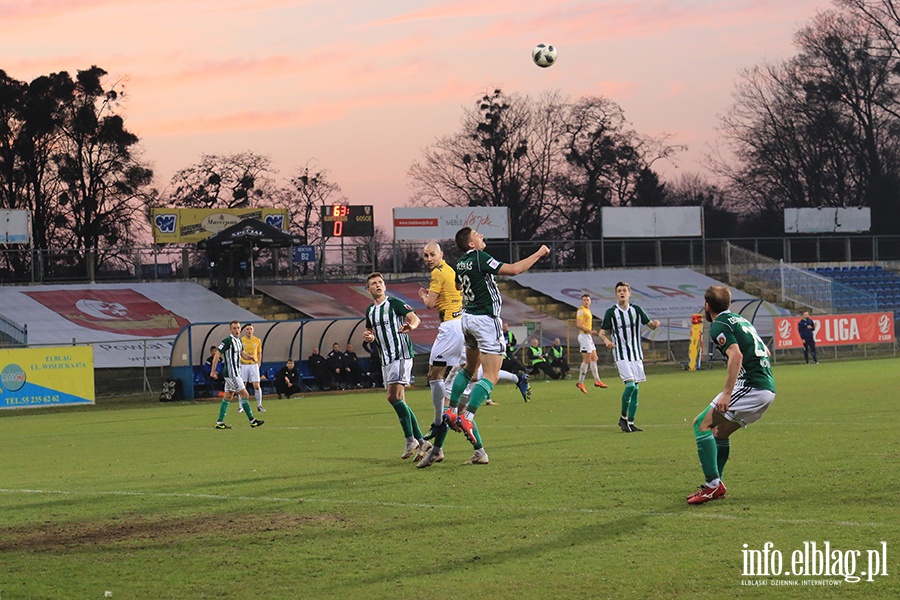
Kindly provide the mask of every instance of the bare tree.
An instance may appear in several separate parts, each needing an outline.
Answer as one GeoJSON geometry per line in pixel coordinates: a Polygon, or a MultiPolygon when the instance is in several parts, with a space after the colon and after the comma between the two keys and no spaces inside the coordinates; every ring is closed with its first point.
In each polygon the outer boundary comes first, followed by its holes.
{"type": "Polygon", "coordinates": [[[414,201],[423,205],[452,206],[504,206],[509,208],[512,239],[531,239],[542,229],[551,210],[552,195],[548,193],[554,162],[559,156],[554,150],[560,130],[559,110],[561,102],[556,95],[547,95],[536,101],[514,95],[506,95],[499,89],[483,96],[474,108],[465,110],[460,132],[440,139],[424,152],[424,157],[412,165],[409,173],[414,190],[414,201]]]}
{"type": "Polygon", "coordinates": [[[900,58],[900,7],[892,0],[835,0],[835,4],[843,7],[863,20],[880,32],[877,39],[879,46],[886,54],[890,54],[896,59],[900,58]]]}
{"type": "Polygon", "coordinates": [[[598,97],[584,97],[566,107],[563,118],[563,129],[560,139],[560,147],[565,159],[564,167],[554,180],[554,188],[560,199],[555,203],[560,235],[570,235],[576,239],[594,239],[600,237],[600,209],[605,206],[622,206],[664,202],[664,193],[651,166],[658,160],[671,158],[684,147],[669,144],[667,138],[657,139],[640,135],[630,127],[621,107],[611,100],[598,97]]]}
{"type": "Polygon", "coordinates": [[[776,214],[784,207],[869,205],[880,228],[891,220],[891,206],[896,206],[897,156],[897,134],[895,61],[878,49],[883,46],[874,27],[851,15],[825,11],[797,33],[798,56],[780,65],[753,68],[743,72],[734,96],[736,101],[722,121],[722,133],[733,151],[736,162],[717,161],[717,171],[729,178],[737,194],[742,198],[745,210],[776,214]]]}
{"type": "Polygon", "coordinates": [[[249,152],[245,152],[229,155],[203,155],[200,162],[179,171],[172,177],[171,183],[173,191],[169,194],[170,203],[174,206],[198,208],[250,208],[265,205],[265,199],[273,192],[274,182],[272,178],[274,174],[270,157],[249,152]]]}
{"type": "Polygon", "coordinates": [[[314,161],[310,160],[296,171],[290,179],[289,185],[279,190],[274,206],[285,208],[289,211],[291,230],[306,237],[308,244],[315,244],[320,240],[321,207],[343,201],[340,185],[330,180],[328,171],[317,167],[314,161]]]}

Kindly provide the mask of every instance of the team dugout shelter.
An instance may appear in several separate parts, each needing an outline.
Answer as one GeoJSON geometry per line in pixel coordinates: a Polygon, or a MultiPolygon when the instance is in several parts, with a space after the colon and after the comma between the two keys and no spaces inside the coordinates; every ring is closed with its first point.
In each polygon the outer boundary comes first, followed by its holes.
{"type": "MultiPolygon", "coordinates": [[[[346,318],[293,320],[285,321],[244,321],[240,325],[253,324],[254,335],[262,340],[262,363],[260,367],[261,376],[273,373],[282,367],[289,358],[293,358],[304,382],[314,379],[309,368],[307,358],[315,347],[324,357],[330,352],[334,343],[338,343],[342,352],[352,342],[355,351],[359,351],[366,320],[356,317],[346,318]]],[[[171,377],[181,382],[185,399],[192,400],[197,392],[209,384],[208,373],[203,368],[211,346],[218,346],[221,341],[230,335],[230,323],[193,323],[182,328],[174,340],[170,362],[171,377]]],[[[368,357],[360,356],[360,363],[365,369],[368,357]]],[[[268,382],[264,378],[263,385],[268,382]]]]}

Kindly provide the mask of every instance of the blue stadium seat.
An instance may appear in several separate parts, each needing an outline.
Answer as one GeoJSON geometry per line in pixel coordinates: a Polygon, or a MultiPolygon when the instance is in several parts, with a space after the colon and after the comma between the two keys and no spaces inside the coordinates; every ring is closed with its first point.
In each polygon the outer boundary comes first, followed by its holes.
{"type": "Polygon", "coordinates": [[[276,393],[275,382],[276,369],[273,367],[269,367],[259,374],[263,375],[260,381],[260,386],[264,394],[272,394],[276,393]]]}
{"type": "Polygon", "coordinates": [[[194,377],[193,381],[194,393],[194,398],[212,397],[214,394],[214,388],[213,381],[209,375],[210,370],[210,366],[207,362],[201,369],[194,371],[194,377]]]}

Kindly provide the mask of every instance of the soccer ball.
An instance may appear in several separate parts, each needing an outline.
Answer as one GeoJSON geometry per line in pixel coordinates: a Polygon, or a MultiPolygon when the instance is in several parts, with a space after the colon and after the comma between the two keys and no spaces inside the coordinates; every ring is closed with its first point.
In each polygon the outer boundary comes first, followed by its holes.
{"type": "Polygon", "coordinates": [[[532,56],[534,63],[540,67],[544,68],[552,66],[557,61],[557,51],[554,46],[548,44],[540,43],[535,46],[532,52],[532,56]]]}

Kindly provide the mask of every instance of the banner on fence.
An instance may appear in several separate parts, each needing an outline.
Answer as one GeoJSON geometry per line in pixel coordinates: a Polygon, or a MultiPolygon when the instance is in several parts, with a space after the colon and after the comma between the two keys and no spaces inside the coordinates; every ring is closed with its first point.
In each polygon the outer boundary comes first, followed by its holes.
{"type": "Polygon", "coordinates": [[[507,207],[443,207],[439,208],[421,207],[400,207],[393,210],[394,239],[399,240],[439,240],[454,239],[457,231],[463,227],[471,227],[489,239],[509,239],[509,216],[507,207]]]}
{"type": "Polygon", "coordinates": [[[88,346],[62,346],[58,347],[11,349],[0,350],[0,409],[84,404],[93,404],[95,400],[93,347],[88,346]]]}
{"type": "MultiPolygon", "coordinates": [[[[814,337],[817,346],[889,343],[895,341],[894,317],[892,312],[852,314],[812,316],[816,328],[814,337]]],[[[776,342],[776,349],[802,348],[803,343],[797,329],[797,324],[802,317],[775,318],[776,342]]]]}
{"type": "Polygon", "coordinates": [[[255,219],[281,230],[288,231],[290,224],[286,209],[264,208],[228,209],[151,208],[151,220],[154,243],[196,243],[246,219],[255,219]]]}

